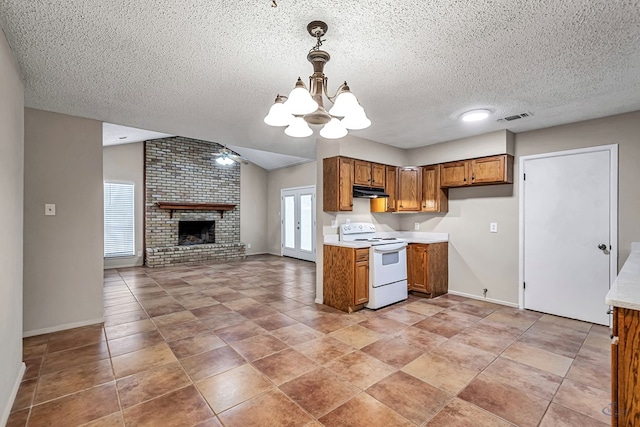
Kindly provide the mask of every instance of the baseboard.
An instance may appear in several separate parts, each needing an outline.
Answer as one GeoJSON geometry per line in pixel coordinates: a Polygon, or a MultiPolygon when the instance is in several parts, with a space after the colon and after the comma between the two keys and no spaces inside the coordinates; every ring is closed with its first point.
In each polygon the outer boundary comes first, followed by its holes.
{"type": "Polygon", "coordinates": [[[22,362],[18,375],[15,382],[9,399],[6,406],[3,411],[2,416],[0,419],[0,425],[5,426],[9,418],[11,410],[15,400],[21,383],[26,370],[26,366],[24,362],[22,362]]]}
{"type": "Polygon", "coordinates": [[[512,303],[501,300],[494,299],[490,298],[486,298],[481,296],[450,290],[449,289],[448,293],[454,295],[460,296],[473,299],[484,301],[497,304],[511,307],[515,308],[519,308],[518,303],[512,303]]]}
{"type": "Polygon", "coordinates": [[[104,318],[102,316],[101,318],[95,319],[79,322],[60,325],[52,327],[45,328],[23,332],[23,338],[50,333],[70,329],[85,326],[102,323],[104,322],[104,318]]]}
{"type": "Polygon", "coordinates": [[[314,303],[315,302],[317,304],[323,304],[323,301],[319,299],[315,299],[314,303]]]}

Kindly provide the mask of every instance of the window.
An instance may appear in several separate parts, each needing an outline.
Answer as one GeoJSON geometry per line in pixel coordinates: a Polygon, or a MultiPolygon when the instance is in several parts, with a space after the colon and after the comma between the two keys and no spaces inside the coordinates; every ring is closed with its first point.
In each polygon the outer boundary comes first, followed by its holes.
{"type": "Polygon", "coordinates": [[[111,183],[105,182],[104,185],[104,258],[114,257],[135,256],[134,237],[134,184],[111,183]]]}

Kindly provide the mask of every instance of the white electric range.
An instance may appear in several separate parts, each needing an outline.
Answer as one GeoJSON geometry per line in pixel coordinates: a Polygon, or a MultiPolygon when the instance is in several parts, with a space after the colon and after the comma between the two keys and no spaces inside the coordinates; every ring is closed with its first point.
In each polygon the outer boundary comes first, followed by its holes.
{"type": "Polygon", "coordinates": [[[376,237],[376,229],[373,223],[352,223],[340,225],[339,235],[341,241],[361,242],[370,244],[369,263],[369,301],[364,307],[376,309],[407,299],[408,295],[406,250],[407,242],[394,238],[382,238],[376,237]]]}

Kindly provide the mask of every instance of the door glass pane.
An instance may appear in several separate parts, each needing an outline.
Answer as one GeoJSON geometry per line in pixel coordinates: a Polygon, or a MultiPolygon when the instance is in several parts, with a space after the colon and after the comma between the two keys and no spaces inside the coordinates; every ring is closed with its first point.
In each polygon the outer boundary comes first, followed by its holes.
{"type": "Polygon", "coordinates": [[[284,243],[286,248],[295,249],[295,196],[285,196],[285,210],[284,215],[285,237],[285,241],[284,243]]]}
{"type": "Polygon", "coordinates": [[[313,225],[312,218],[312,197],[310,194],[300,195],[300,250],[312,251],[312,229],[313,225]]]}

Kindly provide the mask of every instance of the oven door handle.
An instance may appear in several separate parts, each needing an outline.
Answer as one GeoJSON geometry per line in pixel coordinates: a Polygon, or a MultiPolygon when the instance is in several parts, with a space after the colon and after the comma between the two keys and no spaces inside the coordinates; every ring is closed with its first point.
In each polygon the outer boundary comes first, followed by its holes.
{"type": "Polygon", "coordinates": [[[402,250],[405,250],[406,246],[406,243],[402,243],[385,245],[381,246],[374,246],[373,248],[375,252],[380,253],[398,252],[402,250]]]}

